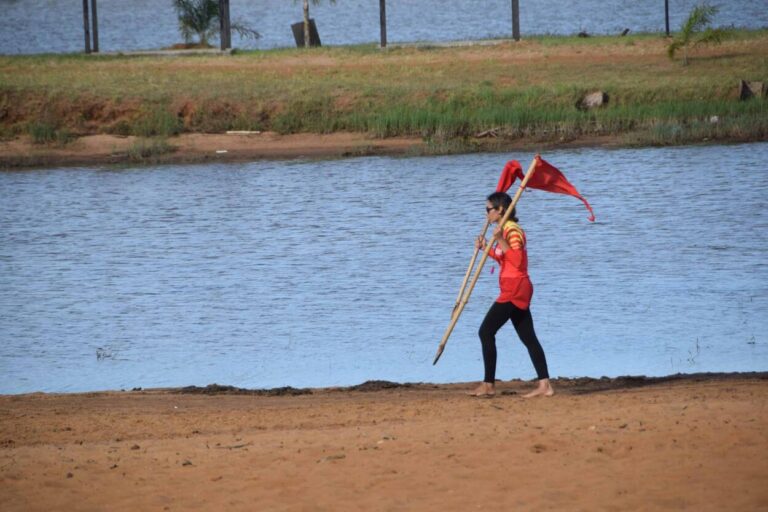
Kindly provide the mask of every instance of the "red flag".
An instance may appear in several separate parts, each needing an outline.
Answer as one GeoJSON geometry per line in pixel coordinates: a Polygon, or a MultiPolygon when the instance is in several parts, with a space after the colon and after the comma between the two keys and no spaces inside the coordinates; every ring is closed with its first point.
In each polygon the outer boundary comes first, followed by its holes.
{"type": "MultiPolygon", "coordinates": [[[[594,221],[595,217],[591,207],[585,198],[581,196],[577,190],[565,177],[559,170],[544,160],[537,154],[536,159],[535,171],[527,183],[527,188],[539,189],[550,192],[564,194],[573,196],[581,200],[589,211],[590,215],[589,220],[594,221]]],[[[505,191],[509,189],[516,178],[522,180],[524,176],[520,164],[515,160],[507,162],[503,170],[497,187],[497,191],[505,191]]]]}
{"type": "Polygon", "coordinates": [[[521,166],[519,162],[515,160],[511,160],[505,165],[496,188],[496,192],[507,192],[508,190],[514,182],[516,178],[520,178],[522,180],[523,175],[521,166]]]}

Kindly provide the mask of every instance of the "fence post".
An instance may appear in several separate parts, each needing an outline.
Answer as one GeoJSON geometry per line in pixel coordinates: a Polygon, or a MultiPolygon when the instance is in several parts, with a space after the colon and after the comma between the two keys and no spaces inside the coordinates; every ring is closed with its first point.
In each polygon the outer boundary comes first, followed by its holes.
{"type": "Polygon", "coordinates": [[[229,0],[219,0],[219,11],[220,33],[220,47],[221,51],[231,48],[231,28],[230,23],[229,0]]]}
{"type": "Polygon", "coordinates": [[[231,29],[230,6],[230,0],[225,0],[226,8],[226,43],[227,49],[232,49],[231,34],[231,29]]]}
{"type": "Polygon", "coordinates": [[[379,0],[380,8],[380,36],[381,38],[380,47],[384,49],[387,45],[386,22],[386,8],[385,4],[386,0],[379,0]]]}
{"type": "Polygon", "coordinates": [[[92,28],[93,48],[93,52],[98,53],[99,51],[99,38],[98,25],[97,4],[97,0],[91,0],[92,18],[92,28]]]}
{"type": "Polygon", "coordinates": [[[91,53],[90,38],[90,28],[89,15],[88,0],[83,0],[83,15],[84,33],[85,51],[86,55],[91,53]]]}
{"type": "Polygon", "coordinates": [[[519,0],[512,0],[512,24],[513,40],[518,41],[520,40],[519,15],[519,0]]]}

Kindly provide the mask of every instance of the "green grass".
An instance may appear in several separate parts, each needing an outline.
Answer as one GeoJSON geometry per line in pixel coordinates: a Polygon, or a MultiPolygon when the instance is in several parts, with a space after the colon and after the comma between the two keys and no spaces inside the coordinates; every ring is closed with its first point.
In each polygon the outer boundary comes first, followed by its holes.
{"type": "Polygon", "coordinates": [[[174,152],[176,150],[163,138],[150,138],[148,139],[139,139],[127,150],[127,156],[130,161],[139,162],[151,162],[164,155],[174,152]]]}
{"type": "Polygon", "coordinates": [[[57,132],[75,135],[100,132],[163,138],[186,132],[222,132],[228,130],[272,130],[282,133],[356,131],[383,137],[416,134],[435,144],[435,151],[467,146],[465,139],[493,127],[507,140],[527,137],[559,139],[591,135],[626,135],[633,143],[735,138],[758,140],[765,135],[766,100],[737,101],[734,93],[739,79],[768,80],[768,30],[736,31],[722,45],[691,55],[691,66],[684,67],[666,57],[667,39],[657,34],[631,34],[627,36],[569,37],[539,36],[491,47],[399,47],[381,51],[374,45],[238,52],[231,56],[150,57],[55,55],[0,57],[0,135],[6,137],[26,131],[36,140],[46,144],[58,139],[57,132]],[[589,113],[574,108],[583,94],[600,88],[610,95],[608,106],[589,113]],[[721,123],[708,123],[711,116],[719,116],[721,123]]]}
{"type": "Polygon", "coordinates": [[[51,123],[36,121],[31,123],[28,128],[29,134],[34,144],[47,144],[56,140],[56,128],[51,123]]]}

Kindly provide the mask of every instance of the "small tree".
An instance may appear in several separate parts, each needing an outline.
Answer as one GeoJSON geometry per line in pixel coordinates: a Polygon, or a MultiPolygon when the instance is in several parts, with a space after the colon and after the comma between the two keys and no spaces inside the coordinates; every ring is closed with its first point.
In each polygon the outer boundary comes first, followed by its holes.
{"type": "MultiPolygon", "coordinates": [[[[309,49],[310,45],[310,34],[309,11],[309,0],[303,0],[303,18],[304,40],[304,47],[309,49]]],[[[312,0],[313,5],[319,5],[321,0],[312,0]]],[[[331,4],[335,4],[335,0],[330,0],[331,4]]]]}
{"type": "MultiPolygon", "coordinates": [[[[208,40],[218,34],[220,30],[220,13],[218,0],[172,0],[178,16],[180,32],[188,44],[192,42],[193,37],[197,36],[199,46],[209,46],[208,40]]],[[[249,37],[255,39],[260,37],[259,33],[240,22],[231,24],[231,28],[243,37],[249,37]]]]}
{"type": "Polygon", "coordinates": [[[668,55],[670,59],[674,59],[676,52],[682,49],[683,53],[683,65],[688,65],[688,47],[703,44],[718,44],[723,40],[727,33],[721,29],[714,29],[709,26],[713,18],[718,11],[718,8],[704,3],[698,5],[693,8],[687,19],[683,24],[680,31],[675,37],[667,49],[668,55]]]}

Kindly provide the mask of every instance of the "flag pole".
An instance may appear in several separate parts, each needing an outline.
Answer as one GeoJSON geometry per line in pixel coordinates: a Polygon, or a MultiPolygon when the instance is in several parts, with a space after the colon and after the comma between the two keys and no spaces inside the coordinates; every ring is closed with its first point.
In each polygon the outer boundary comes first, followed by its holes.
{"type": "MultiPolygon", "coordinates": [[[[443,352],[448,339],[454,328],[475,286],[493,244],[487,243],[469,287],[466,291],[445,332],[440,343],[433,361],[433,366],[437,363],[443,352]]],[[[509,218],[529,180],[534,174],[539,157],[539,155],[536,155],[530,165],[521,183],[503,217],[498,224],[503,227],[509,218]]]]}
{"type": "MultiPolygon", "coordinates": [[[[473,268],[475,264],[477,257],[479,253],[479,247],[475,247],[475,249],[466,272],[457,297],[451,315],[453,317],[457,310],[464,292],[473,268]]],[[[487,218],[481,233],[480,237],[484,237],[491,222],[487,218]]]]}

